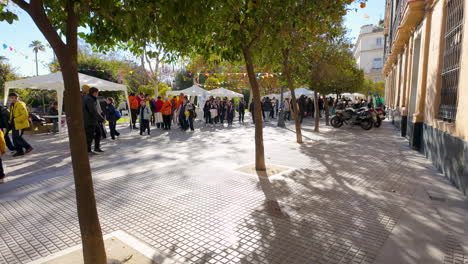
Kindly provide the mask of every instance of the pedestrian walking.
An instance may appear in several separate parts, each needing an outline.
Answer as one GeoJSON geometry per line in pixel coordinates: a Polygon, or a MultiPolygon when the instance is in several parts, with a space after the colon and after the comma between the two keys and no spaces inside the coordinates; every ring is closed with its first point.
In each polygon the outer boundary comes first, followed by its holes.
{"type": "Polygon", "coordinates": [[[147,95],[147,100],[146,102],[149,107],[150,107],[152,114],[150,120],[150,124],[153,126],[157,125],[156,124],[155,114],[156,112],[156,101],[149,95],[147,95]]]}
{"type": "Polygon", "coordinates": [[[116,129],[116,124],[118,120],[119,118],[120,120],[120,112],[116,111],[114,103],[115,103],[114,99],[110,97],[106,99],[107,104],[105,114],[106,112],[106,118],[109,123],[110,134],[113,141],[114,140],[116,136],[120,136],[120,134],[116,129]]]}
{"type": "Polygon", "coordinates": [[[241,98],[239,101],[238,109],[239,117],[239,124],[240,122],[244,123],[245,110],[246,108],[245,104],[244,99],[241,98]]]}
{"type": "Polygon", "coordinates": [[[157,128],[164,128],[162,112],[161,112],[164,102],[162,101],[160,96],[158,96],[156,101],[155,104],[155,120],[157,128]]]}
{"type": "Polygon", "coordinates": [[[150,135],[150,121],[152,114],[150,107],[150,106],[147,105],[145,100],[142,100],[140,103],[140,111],[139,115],[140,123],[140,135],[143,135],[144,132],[147,132],[147,135],[150,135]]]}
{"type": "Polygon", "coordinates": [[[178,124],[178,115],[177,111],[179,107],[179,104],[176,96],[173,96],[172,100],[171,98],[172,112],[172,120],[175,126],[176,125],[178,124]]]}
{"type": "Polygon", "coordinates": [[[32,151],[33,149],[27,141],[23,137],[24,128],[25,129],[30,127],[28,111],[24,102],[20,101],[18,93],[10,93],[9,98],[11,103],[10,108],[10,116],[9,123],[11,126],[12,132],[13,142],[16,152],[13,156],[16,157],[21,156],[32,151]]]}
{"type": "Polygon", "coordinates": [[[267,97],[266,96],[263,106],[263,110],[265,114],[265,122],[269,122],[271,116],[271,112],[274,110],[271,102],[269,98],[267,97]]]}
{"type": "Polygon", "coordinates": [[[291,106],[290,99],[286,98],[284,101],[284,105],[285,115],[286,120],[290,121],[291,119],[291,106]]]}
{"type": "Polygon", "coordinates": [[[227,103],[225,111],[226,113],[226,119],[228,123],[228,126],[232,126],[235,113],[233,102],[230,99],[227,103]]]}
{"type": "Polygon", "coordinates": [[[3,106],[0,106],[1,107],[0,112],[0,128],[2,131],[4,135],[4,139],[6,143],[7,148],[11,151],[15,151],[15,148],[9,136],[8,135],[11,130],[11,126],[9,121],[10,117],[10,112],[7,107],[3,106]]]}
{"type": "Polygon", "coordinates": [[[130,95],[128,99],[130,107],[132,128],[135,129],[137,128],[136,125],[138,115],[139,111],[139,102],[136,96],[135,97],[135,93],[130,93],[130,95]]]}
{"type": "Polygon", "coordinates": [[[211,123],[212,123],[211,120],[210,110],[211,108],[211,101],[209,100],[207,101],[206,101],[204,106],[203,108],[205,123],[205,125],[207,125],[211,123]]]}
{"type": "Polygon", "coordinates": [[[98,121],[98,127],[100,128],[101,132],[101,139],[106,139],[107,137],[107,132],[105,126],[106,119],[105,115],[105,111],[107,104],[104,98],[98,98],[97,103],[97,109],[98,113],[102,116],[102,121],[98,121]]]}
{"type": "Polygon", "coordinates": [[[53,121],[53,126],[52,133],[57,133],[59,130],[58,117],[59,113],[58,108],[58,103],[56,102],[54,102],[52,106],[49,110],[49,115],[53,116],[57,116],[52,118],[51,119],[52,123],[53,121]]]}
{"type": "Polygon", "coordinates": [[[82,101],[84,122],[85,129],[87,142],[88,153],[92,155],[96,154],[95,152],[104,152],[100,147],[101,133],[101,129],[98,125],[98,122],[103,122],[104,120],[101,114],[98,113],[97,106],[98,104],[97,99],[99,92],[98,88],[92,87],[89,90],[88,94],[84,96],[82,101]],[[92,150],[92,145],[94,139],[94,152],[92,150]]]}
{"type": "Polygon", "coordinates": [[[168,99],[170,98],[166,98],[161,109],[162,117],[163,115],[164,130],[170,130],[171,128],[171,123],[172,109],[172,104],[171,100],[168,99]]]}

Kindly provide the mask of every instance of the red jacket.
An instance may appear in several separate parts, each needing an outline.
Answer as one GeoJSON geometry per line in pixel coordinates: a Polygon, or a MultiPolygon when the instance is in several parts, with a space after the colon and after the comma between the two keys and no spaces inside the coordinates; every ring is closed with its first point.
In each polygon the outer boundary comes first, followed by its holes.
{"type": "Polygon", "coordinates": [[[137,98],[138,97],[133,96],[129,96],[129,103],[130,109],[137,110],[139,109],[139,102],[137,98]]]}
{"type": "Polygon", "coordinates": [[[163,106],[163,101],[159,99],[155,102],[156,108],[155,112],[161,112],[161,110],[163,106]]]}

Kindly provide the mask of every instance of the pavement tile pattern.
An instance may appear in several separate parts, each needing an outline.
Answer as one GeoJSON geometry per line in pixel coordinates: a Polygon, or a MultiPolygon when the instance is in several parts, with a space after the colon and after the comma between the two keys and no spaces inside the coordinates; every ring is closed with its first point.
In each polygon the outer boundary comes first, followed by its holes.
{"type": "MultiPolygon", "coordinates": [[[[406,203],[416,194],[421,174],[439,177],[424,157],[409,150],[405,141],[397,136],[390,124],[386,123],[379,129],[364,131],[358,128],[346,128],[335,130],[323,127],[321,133],[313,133],[311,123],[304,126],[304,145],[293,144],[295,137],[292,122],[283,130],[270,123],[265,126],[265,146],[268,163],[289,167],[294,169],[272,177],[260,177],[240,173],[235,170],[254,161],[254,127],[250,124],[235,124],[234,128],[208,127],[201,126],[194,133],[154,131],[150,138],[122,128],[122,137],[114,142],[105,141],[103,148],[107,152],[92,159],[92,166],[101,225],[105,234],[121,229],[157,249],[188,263],[374,263],[377,255],[399,220],[406,203]]],[[[80,243],[72,172],[66,137],[60,136],[36,135],[28,138],[35,149],[35,153],[20,159],[6,158],[5,164],[9,182],[0,188],[0,263],[25,263],[51,254],[80,243]]],[[[447,231],[447,237],[443,245],[444,263],[468,264],[468,257],[461,247],[459,241],[461,234],[447,231]]]]}

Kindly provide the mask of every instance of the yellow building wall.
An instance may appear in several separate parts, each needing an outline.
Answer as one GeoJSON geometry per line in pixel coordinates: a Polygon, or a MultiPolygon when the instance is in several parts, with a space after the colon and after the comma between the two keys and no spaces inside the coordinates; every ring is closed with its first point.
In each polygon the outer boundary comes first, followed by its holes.
{"type": "Polygon", "coordinates": [[[411,117],[413,123],[420,122],[424,122],[424,117],[426,94],[426,86],[427,74],[426,76],[425,71],[428,61],[428,56],[425,55],[428,54],[426,48],[426,44],[430,36],[425,33],[427,33],[428,23],[427,16],[421,23],[421,41],[420,54],[419,67],[418,65],[419,72],[417,90],[417,102],[416,109],[415,113],[413,117],[411,117]]]}
{"type": "Polygon", "coordinates": [[[465,140],[468,140],[468,17],[468,0],[465,0],[465,16],[464,20],[462,52],[461,56],[460,80],[458,90],[458,102],[457,115],[455,125],[455,135],[465,140]]]}
{"type": "Polygon", "coordinates": [[[437,126],[437,118],[440,100],[440,88],[441,72],[443,65],[443,61],[444,31],[444,1],[438,1],[433,8],[432,13],[432,19],[430,33],[429,57],[427,63],[427,79],[424,118],[425,123],[433,126],[437,126]]]}

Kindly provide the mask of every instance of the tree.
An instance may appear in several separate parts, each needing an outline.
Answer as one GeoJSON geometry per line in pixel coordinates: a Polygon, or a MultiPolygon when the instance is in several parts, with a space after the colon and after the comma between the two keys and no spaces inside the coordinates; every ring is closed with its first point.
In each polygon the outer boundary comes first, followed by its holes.
{"type": "MultiPolygon", "coordinates": [[[[106,255],[97,211],[90,165],[86,147],[81,101],[76,98],[81,98],[78,74],[77,54],[78,50],[78,26],[89,26],[92,30],[89,36],[97,42],[101,42],[100,36],[102,25],[110,24],[117,29],[105,34],[116,38],[121,37],[125,30],[134,30],[137,25],[136,11],[127,22],[126,26],[118,25],[119,20],[115,18],[127,19],[131,16],[122,15],[128,12],[127,7],[119,2],[111,2],[103,0],[74,1],[70,0],[61,1],[55,0],[46,1],[38,0],[31,0],[27,2],[23,0],[11,0],[29,15],[52,47],[57,57],[63,76],[65,89],[64,96],[72,163],[74,175],[78,216],[82,240],[84,261],[87,264],[106,264],[106,255]]],[[[19,17],[6,7],[3,2],[0,6],[0,20],[11,23],[19,17]]],[[[138,8],[139,3],[132,7],[128,7],[134,10],[140,10],[144,7],[138,8]]]]}
{"type": "MultiPolygon", "coordinates": [[[[171,30],[177,33],[170,36],[185,40],[179,42],[205,55],[216,53],[222,58],[231,61],[238,61],[243,57],[252,93],[255,109],[254,113],[255,125],[255,166],[256,170],[262,171],[266,170],[263,140],[263,123],[261,113],[260,91],[255,72],[254,61],[253,48],[264,36],[264,29],[269,23],[273,23],[273,19],[270,13],[272,6],[271,1],[258,0],[240,1],[242,0],[230,1],[216,1],[199,1],[201,4],[193,3],[193,6],[208,5],[210,12],[203,11],[196,19],[205,24],[199,27],[197,33],[197,37],[193,37],[191,27],[187,27],[187,23],[175,23],[171,25],[171,30]]],[[[193,9],[189,10],[193,13],[193,9]]]]}
{"type": "Polygon", "coordinates": [[[2,97],[3,99],[4,94],[3,94],[5,90],[4,87],[5,82],[6,82],[18,79],[18,77],[13,68],[7,63],[6,64],[7,59],[4,57],[0,56],[0,89],[2,97]]]}
{"type": "Polygon", "coordinates": [[[45,46],[38,40],[34,40],[34,42],[33,40],[29,46],[29,48],[32,48],[34,53],[35,53],[35,57],[36,71],[36,76],[38,76],[38,60],[37,56],[39,51],[45,52],[45,46]]]}

